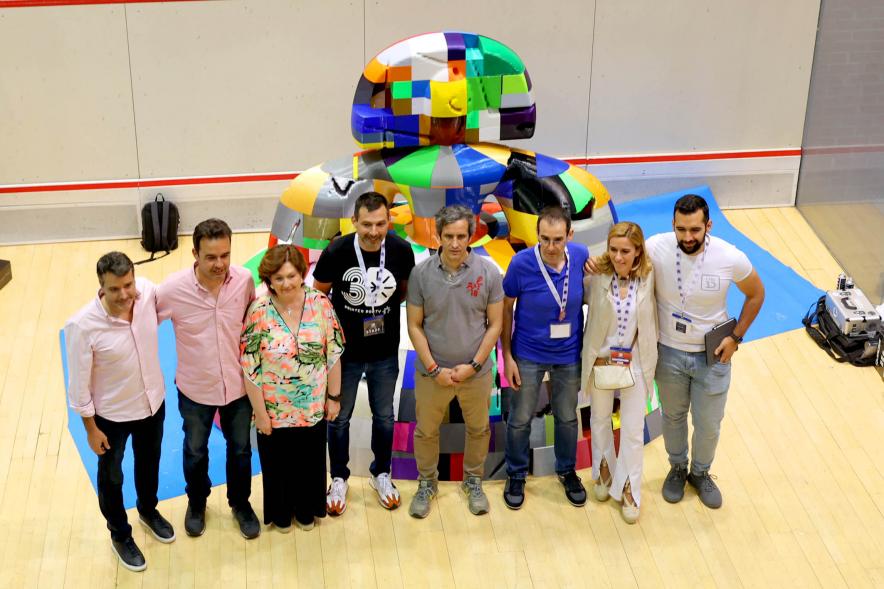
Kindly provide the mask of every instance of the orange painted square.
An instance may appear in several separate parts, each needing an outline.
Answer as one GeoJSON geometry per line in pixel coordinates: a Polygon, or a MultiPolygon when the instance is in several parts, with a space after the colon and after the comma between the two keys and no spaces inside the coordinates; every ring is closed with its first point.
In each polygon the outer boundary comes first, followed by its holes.
{"type": "Polygon", "coordinates": [[[466,76],[466,64],[465,60],[456,60],[454,61],[449,61],[448,63],[449,81],[452,81],[464,79],[466,76]]]}

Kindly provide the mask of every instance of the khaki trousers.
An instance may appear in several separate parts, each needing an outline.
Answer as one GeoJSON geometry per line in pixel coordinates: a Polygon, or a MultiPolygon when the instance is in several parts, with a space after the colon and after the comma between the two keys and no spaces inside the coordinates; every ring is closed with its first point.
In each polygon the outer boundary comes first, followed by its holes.
{"type": "Polygon", "coordinates": [[[463,463],[464,478],[471,476],[483,477],[484,465],[488,453],[490,436],[489,417],[490,393],[492,381],[492,371],[486,373],[450,387],[444,387],[437,384],[434,378],[416,372],[415,379],[416,417],[417,421],[414,436],[414,453],[421,480],[438,480],[439,442],[439,432],[442,421],[452,399],[457,398],[464,418],[466,433],[464,458],[463,463]]]}

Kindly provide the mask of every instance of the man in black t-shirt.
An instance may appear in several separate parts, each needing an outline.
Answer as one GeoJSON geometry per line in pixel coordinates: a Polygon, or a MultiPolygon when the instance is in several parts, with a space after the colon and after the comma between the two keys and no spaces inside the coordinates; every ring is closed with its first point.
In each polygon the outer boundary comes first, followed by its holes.
{"type": "Polygon", "coordinates": [[[371,448],[375,459],[370,466],[370,484],[376,490],[380,502],[386,509],[394,509],[400,505],[400,496],[390,476],[394,425],[393,399],[399,371],[400,307],[406,293],[408,277],[415,264],[413,251],[406,241],[389,231],[391,223],[388,200],[379,193],[369,191],[356,199],[352,221],[357,233],[337,238],[323,252],[314,269],[314,287],[330,295],[335,310],[344,330],[346,345],[342,360],[342,396],[340,413],[328,426],[328,441],[332,481],[327,494],[327,513],[340,516],[345,510],[349,474],[349,423],[355,404],[359,383],[364,373],[367,381],[372,420],[371,448]]]}

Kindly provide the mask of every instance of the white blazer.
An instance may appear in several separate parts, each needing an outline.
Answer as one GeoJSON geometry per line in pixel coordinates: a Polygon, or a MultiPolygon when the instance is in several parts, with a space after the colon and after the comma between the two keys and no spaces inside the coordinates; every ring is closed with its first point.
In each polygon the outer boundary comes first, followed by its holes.
{"type": "MultiPolygon", "coordinates": [[[[584,303],[588,304],[587,323],[584,330],[582,357],[582,384],[585,391],[589,390],[588,380],[595,362],[604,343],[610,326],[615,320],[615,311],[608,297],[612,274],[587,274],[584,279],[584,303]]],[[[654,273],[653,270],[640,282],[637,295],[637,337],[640,362],[649,396],[653,390],[653,382],[658,354],[657,347],[658,335],[657,308],[654,291],[654,273]]]]}

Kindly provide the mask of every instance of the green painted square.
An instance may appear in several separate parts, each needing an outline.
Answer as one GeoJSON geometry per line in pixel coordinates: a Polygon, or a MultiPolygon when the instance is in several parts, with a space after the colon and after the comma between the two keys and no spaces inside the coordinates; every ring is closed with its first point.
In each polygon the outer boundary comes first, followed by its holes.
{"type": "Polygon", "coordinates": [[[480,118],[478,110],[470,110],[467,114],[466,122],[467,124],[467,129],[478,129],[480,125],[480,118]]]}
{"type": "Polygon", "coordinates": [[[303,241],[303,247],[308,249],[319,250],[323,250],[330,244],[330,240],[319,239],[309,238],[305,237],[303,241]]]}
{"type": "Polygon", "coordinates": [[[391,87],[392,99],[408,99],[412,98],[412,81],[393,81],[391,87]]]}
{"type": "Polygon", "coordinates": [[[500,108],[501,84],[501,76],[486,76],[481,78],[484,88],[484,97],[488,108],[500,108]]]}
{"type": "Polygon", "coordinates": [[[468,113],[487,109],[488,105],[485,96],[484,86],[480,78],[466,78],[467,90],[467,107],[468,113]]]}
{"type": "Polygon", "coordinates": [[[527,83],[524,74],[517,74],[515,75],[504,75],[503,77],[502,86],[503,94],[526,94],[528,91],[527,83]]]}
{"type": "Polygon", "coordinates": [[[496,40],[480,36],[479,41],[480,49],[484,55],[484,71],[485,75],[515,74],[524,72],[524,65],[519,57],[510,49],[496,40]]]}
{"type": "Polygon", "coordinates": [[[591,192],[584,187],[580,182],[570,176],[566,171],[558,176],[564,183],[569,191],[574,204],[574,211],[578,212],[582,211],[585,207],[593,201],[594,197],[591,192]]]}

